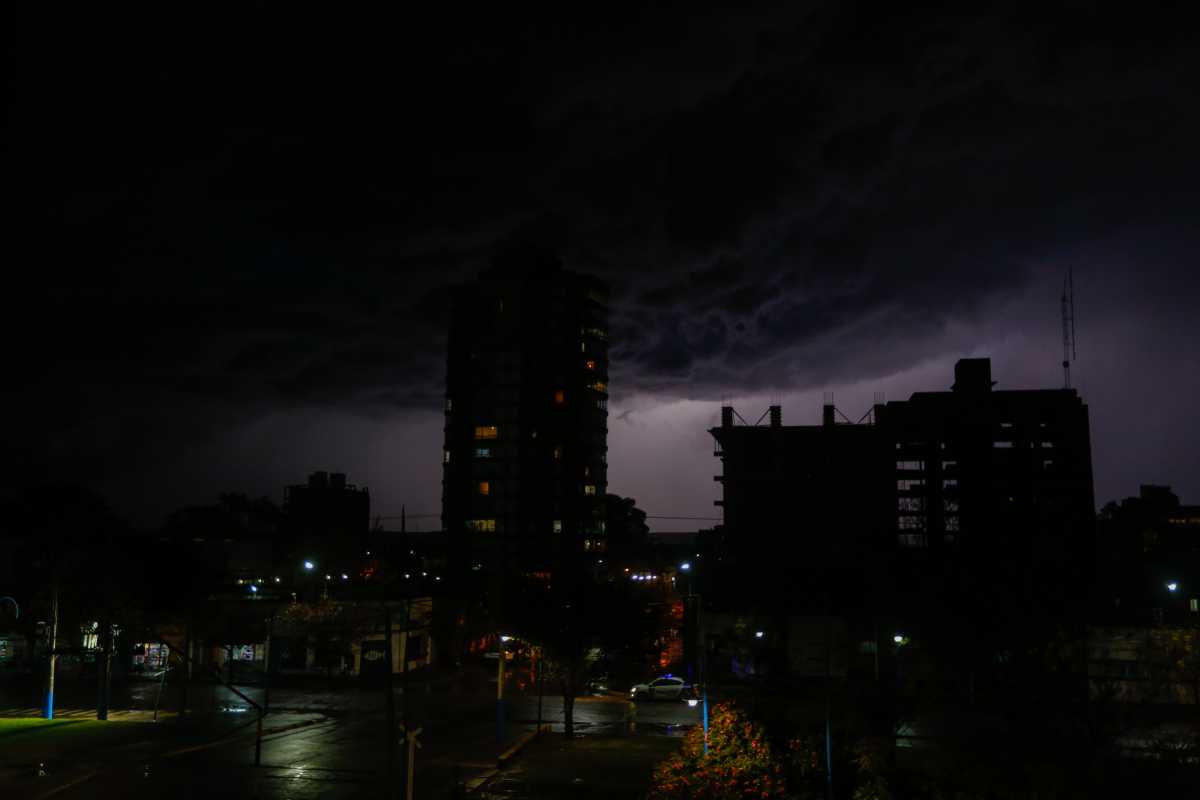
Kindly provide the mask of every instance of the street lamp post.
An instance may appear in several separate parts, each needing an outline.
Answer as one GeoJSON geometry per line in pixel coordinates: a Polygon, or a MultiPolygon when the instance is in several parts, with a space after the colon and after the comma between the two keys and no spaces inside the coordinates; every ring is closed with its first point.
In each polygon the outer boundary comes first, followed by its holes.
{"type": "Polygon", "coordinates": [[[690,617],[691,632],[688,638],[691,643],[691,658],[688,663],[689,679],[695,685],[693,678],[693,668],[695,672],[695,679],[699,680],[701,688],[702,722],[704,737],[704,754],[708,754],[708,739],[709,723],[707,689],[705,673],[703,648],[700,641],[699,610],[699,596],[694,594],[692,583],[692,566],[690,562],[684,562],[679,565],[679,570],[688,574],[688,590],[685,607],[688,612],[685,616],[690,617]]]}
{"type": "Polygon", "coordinates": [[[498,653],[496,718],[497,724],[497,741],[503,743],[505,730],[505,715],[503,691],[504,685],[505,659],[505,652],[504,643],[510,640],[511,636],[499,635],[497,646],[498,653]]]}
{"type": "Polygon", "coordinates": [[[54,699],[55,683],[57,636],[59,609],[59,587],[57,573],[55,570],[52,587],[50,633],[49,638],[49,655],[48,672],[44,711],[44,719],[54,719],[54,699]]]}

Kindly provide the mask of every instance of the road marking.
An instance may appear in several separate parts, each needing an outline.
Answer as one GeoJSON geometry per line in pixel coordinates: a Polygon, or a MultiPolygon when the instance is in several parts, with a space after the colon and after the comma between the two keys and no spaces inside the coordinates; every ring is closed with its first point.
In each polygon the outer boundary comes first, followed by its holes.
{"type": "MultiPolygon", "coordinates": [[[[161,757],[166,758],[244,741],[255,737],[256,732],[251,731],[238,735],[224,737],[217,740],[181,748],[164,753],[161,757]]],[[[305,723],[299,723],[295,725],[269,731],[264,731],[263,740],[273,740],[294,733],[302,731],[309,731],[319,726],[336,724],[339,720],[333,719],[326,719],[305,723]]]]}
{"type": "Polygon", "coordinates": [[[54,788],[39,797],[38,800],[42,800],[53,796],[84,782],[85,782],[96,776],[97,771],[92,771],[71,781],[54,788]]]}

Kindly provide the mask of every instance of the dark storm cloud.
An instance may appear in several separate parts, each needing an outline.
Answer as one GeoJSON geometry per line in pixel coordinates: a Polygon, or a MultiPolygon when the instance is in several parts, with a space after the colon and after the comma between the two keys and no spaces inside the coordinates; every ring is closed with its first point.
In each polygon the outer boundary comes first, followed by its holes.
{"type": "Polygon", "coordinates": [[[213,438],[280,408],[326,409],[380,417],[437,406],[442,390],[447,287],[483,267],[499,242],[530,238],[558,250],[568,266],[606,276],[613,286],[613,391],[710,399],[736,392],[800,389],[898,372],[946,351],[944,331],[1018,295],[1078,245],[1150,222],[1183,228],[1196,212],[1197,56],[1187,27],[1145,12],[1106,17],[1085,5],[925,10],[811,2],[724,12],[666,7],[629,17],[614,9],[568,19],[498,10],[472,20],[435,11],[307,17],[294,10],[246,10],[236,19],[86,18],[70,31],[23,10],[10,36],[6,166],[15,221],[12,332],[17,414],[31,422],[11,437],[12,462],[43,470],[74,447],[88,465],[131,464],[175,442],[213,438]]]}

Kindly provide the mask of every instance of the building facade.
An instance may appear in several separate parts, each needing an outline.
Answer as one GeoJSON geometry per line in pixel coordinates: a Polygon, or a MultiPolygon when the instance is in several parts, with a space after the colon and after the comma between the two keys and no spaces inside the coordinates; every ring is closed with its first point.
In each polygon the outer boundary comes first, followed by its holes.
{"type": "Polygon", "coordinates": [[[725,585],[739,587],[741,606],[785,605],[789,613],[832,613],[858,619],[863,648],[880,647],[881,631],[938,630],[943,640],[987,647],[1081,620],[1086,611],[1094,566],[1095,532],[1088,408],[1073,389],[995,390],[988,359],[960,359],[951,391],[915,393],[908,400],[877,405],[857,424],[827,404],[821,426],[783,426],[779,408],[772,408],[770,425],[741,425],[734,409],[724,409],[721,426],[711,429],[723,467],[722,559],[736,566],[725,585]]]}
{"type": "Polygon", "coordinates": [[[453,555],[479,572],[548,573],[563,561],[606,551],[604,500],[607,487],[608,336],[606,288],[599,280],[565,270],[551,260],[535,259],[501,261],[455,294],[448,355],[443,460],[443,524],[453,555]]]}

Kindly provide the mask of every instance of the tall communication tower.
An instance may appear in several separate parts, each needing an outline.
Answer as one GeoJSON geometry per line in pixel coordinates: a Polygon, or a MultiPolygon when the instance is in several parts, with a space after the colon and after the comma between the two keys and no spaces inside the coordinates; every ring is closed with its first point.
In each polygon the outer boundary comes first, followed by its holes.
{"type": "Polygon", "coordinates": [[[1074,319],[1073,272],[1070,267],[1064,280],[1061,301],[1063,353],[1064,388],[1071,389],[1071,364],[1076,358],[1076,341],[1074,319]]]}

